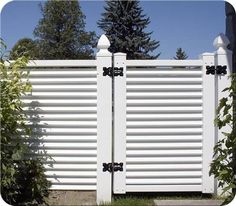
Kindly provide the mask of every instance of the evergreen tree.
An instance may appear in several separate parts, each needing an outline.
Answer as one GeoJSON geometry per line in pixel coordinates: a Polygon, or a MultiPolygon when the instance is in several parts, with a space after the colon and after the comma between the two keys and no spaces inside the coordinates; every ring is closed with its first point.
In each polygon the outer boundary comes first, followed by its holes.
{"type": "Polygon", "coordinates": [[[34,31],[34,35],[38,38],[39,48],[39,59],[80,59],[91,58],[93,55],[93,51],[92,47],[95,45],[96,37],[95,32],[85,32],[85,17],[82,12],[78,1],[73,0],[71,1],[50,0],[41,5],[42,16],[43,15],[34,31]]]}
{"type": "Polygon", "coordinates": [[[24,38],[19,40],[18,40],[16,44],[15,44],[10,52],[10,54],[9,59],[14,60],[24,55],[30,59],[37,59],[38,55],[37,44],[36,42],[29,38],[24,38]]]}
{"type": "Polygon", "coordinates": [[[184,60],[188,58],[188,57],[185,51],[183,50],[181,49],[183,48],[177,48],[176,55],[174,58],[174,59],[179,60],[184,60]]]}
{"type": "Polygon", "coordinates": [[[127,53],[127,59],[152,59],[157,58],[160,54],[155,55],[151,55],[150,52],[153,52],[159,45],[159,41],[151,40],[151,36],[152,32],[145,32],[145,30],[150,23],[150,19],[143,14],[143,10],[139,5],[139,1],[135,0],[124,1],[120,0],[113,0],[111,1],[106,1],[105,10],[106,11],[102,14],[102,18],[98,21],[98,26],[105,32],[111,43],[109,50],[114,53],[117,52],[122,52],[127,53]]]}

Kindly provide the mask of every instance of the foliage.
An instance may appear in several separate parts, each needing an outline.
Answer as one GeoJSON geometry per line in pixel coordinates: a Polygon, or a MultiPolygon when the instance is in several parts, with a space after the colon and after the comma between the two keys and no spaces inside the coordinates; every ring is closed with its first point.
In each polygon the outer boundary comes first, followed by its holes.
{"type": "Polygon", "coordinates": [[[42,16],[43,15],[34,31],[34,35],[38,38],[39,52],[39,59],[85,59],[93,57],[93,51],[92,47],[95,46],[96,38],[95,32],[85,32],[85,17],[82,12],[78,1],[68,1],[50,0],[41,5],[42,16]]]}
{"type": "Polygon", "coordinates": [[[127,59],[152,59],[156,58],[161,54],[155,55],[151,55],[150,52],[153,52],[159,45],[159,41],[151,40],[151,36],[152,32],[145,32],[146,27],[150,24],[150,19],[143,14],[143,10],[139,5],[139,0],[131,1],[114,0],[110,1],[106,1],[105,11],[102,15],[102,18],[98,22],[98,26],[105,32],[111,43],[109,50],[114,53],[117,52],[122,52],[127,53],[127,59]]]}
{"type": "Polygon", "coordinates": [[[15,44],[10,53],[10,57],[8,57],[12,60],[19,58],[19,57],[24,56],[28,57],[30,59],[37,59],[38,54],[37,43],[31,39],[29,38],[24,38],[22,39],[21,39],[15,44]]]}
{"type": "Polygon", "coordinates": [[[218,141],[214,148],[214,156],[215,158],[211,164],[210,174],[215,176],[218,181],[218,186],[223,188],[222,195],[226,195],[226,198],[223,204],[227,204],[232,201],[236,193],[235,165],[236,163],[235,159],[236,149],[236,125],[235,121],[236,115],[235,105],[236,89],[236,77],[235,73],[232,77],[232,81],[229,87],[224,89],[223,92],[229,92],[229,97],[223,97],[220,101],[219,105],[217,109],[217,116],[215,122],[219,129],[226,127],[230,128],[231,132],[222,132],[225,137],[218,141]]]}
{"type": "Polygon", "coordinates": [[[185,51],[183,50],[181,49],[183,48],[177,48],[176,55],[174,58],[176,60],[184,60],[188,58],[188,57],[185,51]]]}
{"type": "Polygon", "coordinates": [[[26,123],[26,115],[23,111],[23,104],[20,97],[31,91],[31,86],[28,80],[28,73],[21,68],[25,68],[28,61],[28,58],[24,56],[18,58],[13,62],[9,62],[3,54],[6,47],[1,39],[0,77],[1,89],[1,112],[0,116],[1,124],[1,195],[5,201],[12,205],[36,205],[45,203],[45,198],[48,194],[47,190],[50,185],[45,176],[42,161],[48,157],[40,158],[37,156],[28,156],[34,152],[33,148],[31,147],[30,138],[32,131],[26,123]]]}

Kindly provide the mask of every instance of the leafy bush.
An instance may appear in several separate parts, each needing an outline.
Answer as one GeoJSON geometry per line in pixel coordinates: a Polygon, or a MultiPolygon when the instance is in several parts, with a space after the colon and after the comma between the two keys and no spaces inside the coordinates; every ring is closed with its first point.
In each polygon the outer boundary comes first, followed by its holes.
{"type": "Polygon", "coordinates": [[[217,109],[217,116],[215,120],[215,124],[217,125],[219,129],[223,129],[227,124],[231,129],[230,133],[222,132],[225,138],[220,139],[214,148],[214,156],[215,158],[212,163],[211,166],[210,174],[215,176],[217,178],[219,187],[223,188],[222,196],[223,195],[227,196],[223,204],[227,204],[232,201],[236,193],[236,180],[235,176],[236,164],[236,122],[235,124],[236,116],[236,106],[235,102],[236,94],[236,75],[233,75],[232,78],[231,86],[222,90],[229,92],[229,96],[221,99],[219,105],[217,109]]]}
{"type": "Polygon", "coordinates": [[[28,80],[28,73],[22,69],[26,67],[28,60],[27,58],[23,56],[17,59],[13,62],[9,62],[5,56],[4,58],[4,52],[6,48],[2,40],[0,40],[1,48],[0,70],[1,94],[1,112],[0,116],[1,124],[1,195],[5,201],[12,205],[37,205],[46,203],[46,198],[48,194],[48,190],[50,183],[48,182],[44,173],[43,160],[48,157],[41,157],[38,155],[29,155],[35,152],[30,145],[30,136],[32,132],[29,126],[26,125],[26,115],[23,111],[23,104],[20,97],[31,91],[31,86],[28,80]]]}

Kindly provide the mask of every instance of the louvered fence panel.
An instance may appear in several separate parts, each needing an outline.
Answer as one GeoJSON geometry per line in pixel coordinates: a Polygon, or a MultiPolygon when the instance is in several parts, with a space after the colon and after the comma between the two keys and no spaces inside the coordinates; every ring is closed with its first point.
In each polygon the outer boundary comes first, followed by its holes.
{"type": "Polygon", "coordinates": [[[95,60],[87,61],[75,61],[36,61],[36,64],[32,63],[29,69],[30,73],[29,79],[32,85],[32,93],[27,94],[23,97],[24,105],[24,109],[28,116],[28,124],[32,127],[33,133],[31,137],[33,142],[34,137],[40,138],[40,142],[35,142],[34,146],[41,151],[45,150],[53,158],[45,163],[47,177],[52,183],[51,189],[57,189],[96,190],[97,146],[97,76],[95,60]]]}
{"type": "MultiPolygon", "coordinates": [[[[154,60],[151,65],[145,66],[152,61],[142,61],[146,64],[127,60],[127,66],[126,81],[127,88],[126,100],[127,104],[126,113],[126,192],[151,191],[202,191],[202,148],[203,144],[202,139],[203,111],[202,88],[202,68],[200,62],[194,62],[194,65],[185,66],[184,64],[191,64],[191,62],[186,61],[181,64],[184,66],[168,66],[160,65],[161,61],[155,66],[154,60]]],[[[176,63],[180,64],[181,60],[176,63]]],[[[174,64],[173,61],[168,62],[174,64]]]]}

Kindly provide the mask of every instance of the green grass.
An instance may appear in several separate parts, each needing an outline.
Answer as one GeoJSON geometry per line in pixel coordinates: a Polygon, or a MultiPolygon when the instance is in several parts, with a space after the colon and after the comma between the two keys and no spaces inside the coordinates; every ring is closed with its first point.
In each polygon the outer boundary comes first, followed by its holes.
{"type": "Polygon", "coordinates": [[[116,195],[113,199],[112,203],[108,204],[105,203],[101,205],[104,206],[154,206],[154,200],[173,200],[190,199],[194,200],[205,199],[220,199],[219,197],[207,194],[197,193],[193,193],[188,192],[190,193],[131,193],[125,196],[121,195],[116,195]]]}
{"type": "Polygon", "coordinates": [[[170,192],[168,193],[156,193],[156,195],[155,199],[160,200],[164,200],[177,199],[175,200],[182,199],[190,199],[194,200],[195,198],[195,200],[208,199],[216,199],[216,197],[210,194],[204,194],[195,192],[191,192],[187,193],[189,192],[182,193],[170,192]]]}
{"type": "Polygon", "coordinates": [[[119,198],[115,198],[112,202],[111,204],[102,204],[102,206],[154,206],[154,204],[153,199],[145,198],[129,197],[124,197],[126,198],[121,197],[119,198]]]}

